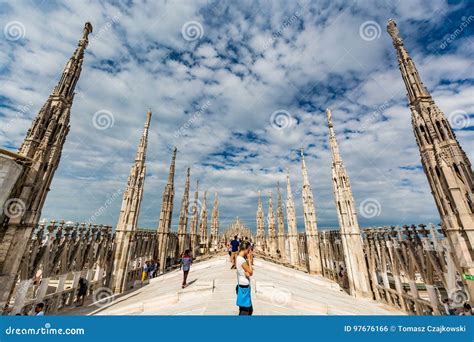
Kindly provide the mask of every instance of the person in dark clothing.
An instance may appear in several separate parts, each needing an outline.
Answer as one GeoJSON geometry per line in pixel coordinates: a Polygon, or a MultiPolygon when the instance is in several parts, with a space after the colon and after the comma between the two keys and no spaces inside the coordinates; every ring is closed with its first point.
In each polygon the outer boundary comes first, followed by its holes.
{"type": "Polygon", "coordinates": [[[231,260],[232,264],[231,269],[235,269],[236,268],[235,261],[236,263],[236,259],[239,249],[239,247],[240,243],[238,239],[237,240],[238,236],[234,236],[234,241],[233,239],[230,243],[231,247],[231,252],[232,252],[231,256],[231,260]]]}
{"type": "Polygon", "coordinates": [[[78,284],[79,285],[78,289],[76,305],[79,306],[83,306],[85,297],[87,294],[88,287],[87,280],[81,277],[78,284]]]}

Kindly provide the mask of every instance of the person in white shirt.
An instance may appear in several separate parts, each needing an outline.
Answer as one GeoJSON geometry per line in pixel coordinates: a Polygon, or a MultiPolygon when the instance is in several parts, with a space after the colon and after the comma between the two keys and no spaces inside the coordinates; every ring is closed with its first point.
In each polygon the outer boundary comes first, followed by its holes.
{"type": "Polygon", "coordinates": [[[251,246],[249,241],[243,241],[239,247],[239,252],[236,258],[237,284],[236,288],[237,298],[236,304],[239,308],[239,315],[252,315],[253,309],[251,298],[250,278],[253,274],[253,269],[251,263],[246,260],[251,259],[252,255],[251,246]]]}
{"type": "Polygon", "coordinates": [[[35,316],[44,316],[44,303],[38,303],[35,307],[34,312],[35,310],[35,316]]]}

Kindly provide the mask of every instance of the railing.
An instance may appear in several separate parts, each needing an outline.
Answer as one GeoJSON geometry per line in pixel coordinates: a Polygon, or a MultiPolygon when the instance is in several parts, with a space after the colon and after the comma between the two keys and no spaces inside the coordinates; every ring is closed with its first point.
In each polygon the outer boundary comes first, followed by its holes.
{"type": "MultiPolygon", "coordinates": [[[[428,226],[422,224],[401,227],[396,226],[377,228],[368,228],[362,231],[362,242],[370,280],[373,299],[414,315],[441,315],[446,314],[443,303],[448,298],[452,299],[456,296],[467,299],[467,295],[463,288],[460,273],[456,268],[451,250],[442,230],[433,225],[428,226]]],[[[349,287],[340,232],[336,230],[326,230],[318,233],[323,276],[338,283],[341,288],[349,292],[349,287]]],[[[290,265],[286,259],[275,258],[264,249],[259,250],[258,254],[265,259],[294,268],[301,268],[307,272],[307,250],[306,237],[304,233],[299,233],[298,242],[299,262],[295,265],[290,265]]],[[[461,301],[453,304],[462,305],[461,301]]]]}
{"type": "Polygon", "coordinates": [[[39,224],[34,231],[29,245],[24,255],[20,269],[19,280],[12,298],[13,308],[12,313],[27,313],[31,311],[35,303],[44,302],[47,311],[53,312],[73,304],[80,277],[85,279],[90,283],[89,290],[90,294],[97,288],[105,285],[107,272],[110,271],[113,258],[113,234],[110,226],[85,224],[70,224],[63,221],[57,222],[53,221],[48,224],[39,224]]]}
{"type": "MultiPolygon", "coordinates": [[[[21,265],[19,277],[10,301],[3,311],[4,315],[31,313],[37,303],[43,303],[48,314],[54,313],[74,306],[79,288],[80,278],[86,279],[88,285],[85,300],[97,301],[106,296],[114,296],[111,289],[112,273],[115,260],[116,235],[112,233],[112,226],[59,221],[52,221],[47,224],[40,224],[35,228],[21,265]]],[[[158,260],[157,232],[151,230],[139,229],[131,234],[131,239],[128,262],[125,275],[125,291],[144,285],[142,281],[142,272],[147,261],[166,262],[165,271],[169,271],[179,266],[180,254],[179,238],[177,233],[172,232],[168,233],[165,260],[158,260]]],[[[180,240],[187,244],[185,248],[192,249],[190,245],[191,238],[188,233],[180,240]]],[[[196,248],[194,256],[200,258],[206,257],[199,254],[199,246],[193,246],[196,248]]]]}

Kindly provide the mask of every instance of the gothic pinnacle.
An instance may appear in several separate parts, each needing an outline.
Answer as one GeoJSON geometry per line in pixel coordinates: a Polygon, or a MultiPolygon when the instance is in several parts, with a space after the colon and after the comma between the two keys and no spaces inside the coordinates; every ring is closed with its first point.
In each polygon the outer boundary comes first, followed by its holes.
{"type": "Polygon", "coordinates": [[[114,266],[111,284],[112,288],[115,293],[122,293],[126,288],[126,276],[128,268],[128,261],[132,247],[132,242],[133,234],[137,229],[137,225],[143,194],[146,169],[145,163],[148,134],[148,129],[151,118],[151,112],[148,112],[143,132],[137,150],[135,162],[130,171],[126,187],[124,191],[121,209],[116,229],[116,246],[114,256],[114,266]]]}

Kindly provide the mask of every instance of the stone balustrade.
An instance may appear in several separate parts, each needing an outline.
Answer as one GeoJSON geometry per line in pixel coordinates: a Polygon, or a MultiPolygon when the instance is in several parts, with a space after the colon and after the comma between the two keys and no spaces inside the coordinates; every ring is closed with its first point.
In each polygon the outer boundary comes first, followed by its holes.
{"type": "MultiPolygon", "coordinates": [[[[442,230],[432,224],[428,225],[395,226],[364,229],[362,233],[363,247],[371,283],[372,299],[379,301],[411,314],[422,315],[441,315],[446,314],[443,303],[447,298],[452,299],[455,305],[461,306],[468,298],[461,279],[461,273],[455,266],[454,257],[449,244],[442,230]]],[[[348,284],[347,269],[343,251],[341,235],[339,230],[324,230],[319,232],[319,247],[322,265],[322,276],[338,283],[340,287],[348,292],[348,284]]],[[[289,259],[272,256],[265,247],[257,251],[257,255],[277,263],[307,271],[307,248],[305,244],[305,233],[299,233],[299,250],[300,256],[298,264],[290,264],[289,259]]]]}

